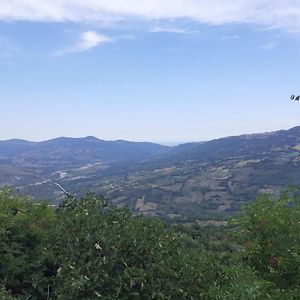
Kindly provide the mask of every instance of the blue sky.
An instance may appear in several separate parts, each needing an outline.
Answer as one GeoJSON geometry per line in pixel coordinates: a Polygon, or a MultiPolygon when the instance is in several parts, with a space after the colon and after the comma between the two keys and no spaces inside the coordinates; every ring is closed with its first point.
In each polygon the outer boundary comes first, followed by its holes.
{"type": "Polygon", "coordinates": [[[195,0],[161,0],[145,1],[129,0],[121,2],[117,0],[104,1],[88,0],[78,4],[72,0],[51,1],[33,0],[6,1],[0,0],[0,100],[1,106],[0,139],[21,138],[32,140],[43,140],[61,136],[71,136],[75,137],[93,135],[103,139],[124,139],[138,141],[151,141],[170,144],[188,141],[197,141],[244,133],[270,131],[300,125],[300,103],[288,100],[291,94],[300,94],[300,2],[292,0],[279,1],[259,0],[213,0],[209,1],[195,0]]]}

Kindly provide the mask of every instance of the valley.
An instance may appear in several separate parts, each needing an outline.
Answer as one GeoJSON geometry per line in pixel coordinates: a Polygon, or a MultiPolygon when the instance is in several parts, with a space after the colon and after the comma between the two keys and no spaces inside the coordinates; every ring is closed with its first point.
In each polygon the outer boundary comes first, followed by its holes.
{"type": "Polygon", "coordinates": [[[29,142],[10,145],[13,149],[8,156],[4,151],[11,142],[0,142],[0,186],[12,186],[16,192],[34,197],[38,196],[51,201],[53,205],[58,205],[65,196],[55,183],[59,184],[70,193],[79,197],[88,191],[104,196],[111,205],[119,207],[127,206],[132,212],[149,216],[157,216],[170,220],[179,222],[194,221],[199,219],[220,218],[231,214],[236,211],[245,203],[254,199],[258,193],[267,193],[275,196],[288,185],[300,185],[300,126],[289,130],[224,138],[201,143],[192,143],[169,147],[149,143],[115,142],[105,142],[91,137],[80,139],[61,138],[32,146],[29,142]]]}

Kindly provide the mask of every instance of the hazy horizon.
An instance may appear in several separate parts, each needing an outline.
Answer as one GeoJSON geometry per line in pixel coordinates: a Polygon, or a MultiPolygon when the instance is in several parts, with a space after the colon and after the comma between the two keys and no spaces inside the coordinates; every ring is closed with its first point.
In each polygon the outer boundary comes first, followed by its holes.
{"type": "Polygon", "coordinates": [[[90,137],[94,137],[100,140],[109,141],[118,141],[123,140],[121,141],[136,142],[143,142],[156,143],[161,145],[170,146],[175,146],[186,143],[203,142],[204,142],[216,139],[228,137],[233,136],[237,136],[247,134],[256,134],[265,133],[282,130],[286,130],[290,129],[294,127],[300,126],[300,124],[294,126],[286,128],[280,128],[272,130],[265,130],[253,132],[242,132],[234,134],[230,134],[222,136],[216,136],[210,139],[199,139],[191,140],[173,141],[169,141],[137,140],[132,140],[124,138],[109,139],[104,139],[100,137],[91,134],[83,136],[70,136],[64,135],[56,136],[44,139],[36,140],[28,139],[20,137],[14,137],[7,139],[0,139],[0,141],[19,140],[24,140],[32,142],[41,142],[55,139],[60,138],[72,138],[77,139],[90,137]]]}

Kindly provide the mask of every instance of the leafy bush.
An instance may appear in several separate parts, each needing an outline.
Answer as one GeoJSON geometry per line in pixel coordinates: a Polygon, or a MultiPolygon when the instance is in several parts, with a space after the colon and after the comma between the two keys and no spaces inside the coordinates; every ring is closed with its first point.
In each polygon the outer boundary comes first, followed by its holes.
{"type": "Polygon", "coordinates": [[[238,216],[234,220],[235,227],[231,228],[239,238],[236,242],[226,236],[227,229],[218,230],[211,228],[204,229],[199,226],[177,226],[175,230],[161,221],[132,215],[127,209],[108,208],[103,199],[90,194],[81,199],[67,199],[58,210],[54,210],[45,203],[32,203],[25,198],[12,196],[10,190],[0,190],[0,299],[186,299],[299,299],[299,197],[294,193],[284,193],[277,202],[266,196],[260,196],[238,216]]]}
{"type": "Polygon", "coordinates": [[[296,294],[300,299],[300,293],[299,289],[300,283],[300,202],[299,191],[295,189],[289,189],[281,194],[278,199],[273,199],[267,195],[259,195],[256,200],[248,206],[237,216],[233,219],[233,223],[238,224],[237,236],[244,247],[241,255],[244,262],[256,270],[262,278],[271,282],[282,291],[295,289],[296,294]]]}
{"type": "Polygon", "coordinates": [[[12,297],[2,285],[0,285],[0,299],[3,300],[13,300],[16,299],[12,297]]]}
{"type": "Polygon", "coordinates": [[[200,299],[203,277],[197,264],[200,258],[185,251],[179,235],[167,228],[161,221],[132,216],[126,209],[106,209],[102,199],[97,199],[92,195],[88,195],[73,209],[64,208],[59,215],[60,225],[57,236],[57,246],[60,251],[57,262],[60,266],[55,283],[55,291],[59,299],[77,299],[86,298],[90,299],[98,297],[102,299],[153,299],[192,299],[190,298],[200,299]]]}
{"type": "Polygon", "coordinates": [[[49,263],[49,255],[52,251],[47,247],[51,234],[49,229],[55,220],[55,212],[44,203],[30,203],[27,199],[20,197],[13,197],[9,190],[0,190],[0,280],[4,283],[6,288],[16,295],[22,295],[35,298],[43,295],[43,291],[51,281],[52,270],[51,263],[49,263]]]}
{"type": "Polygon", "coordinates": [[[201,299],[206,276],[204,267],[209,269],[208,262],[203,263],[200,255],[185,248],[180,236],[160,221],[133,216],[125,209],[106,208],[104,201],[93,196],[89,195],[79,201],[74,199],[67,205],[63,205],[58,211],[54,211],[45,204],[30,203],[26,198],[14,197],[6,190],[0,193],[1,222],[0,233],[1,240],[0,245],[0,278],[3,282],[5,288],[18,298],[23,299],[136,299],[201,299]]]}

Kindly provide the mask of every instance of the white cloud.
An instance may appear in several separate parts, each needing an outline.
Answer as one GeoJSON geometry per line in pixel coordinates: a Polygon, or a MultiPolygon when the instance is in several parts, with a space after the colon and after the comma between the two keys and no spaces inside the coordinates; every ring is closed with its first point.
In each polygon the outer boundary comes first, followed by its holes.
{"type": "Polygon", "coordinates": [[[74,0],[0,0],[0,20],[19,20],[42,21],[55,21],[94,22],[114,22],[122,20],[170,20],[187,18],[197,22],[209,24],[257,24],[268,27],[281,28],[291,31],[295,31],[300,32],[300,0],[190,0],[86,0],[82,1],[74,0]]]}
{"type": "Polygon", "coordinates": [[[56,52],[55,55],[60,56],[61,56],[68,53],[81,52],[85,51],[98,46],[104,43],[111,42],[112,40],[111,38],[103,35],[98,34],[97,32],[92,31],[88,31],[81,34],[79,39],[77,43],[71,47],[61,50],[56,52]]]}
{"type": "Polygon", "coordinates": [[[156,26],[149,31],[153,33],[158,33],[162,32],[162,33],[166,32],[170,33],[185,34],[190,32],[185,29],[176,27],[164,26],[156,26]]]}
{"type": "Polygon", "coordinates": [[[97,33],[93,31],[89,31],[82,34],[79,42],[77,46],[76,47],[78,51],[84,51],[97,46],[100,44],[104,43],[112,41],[110,40],[112,39],[106,36],[100,35],[97,33]]]}

